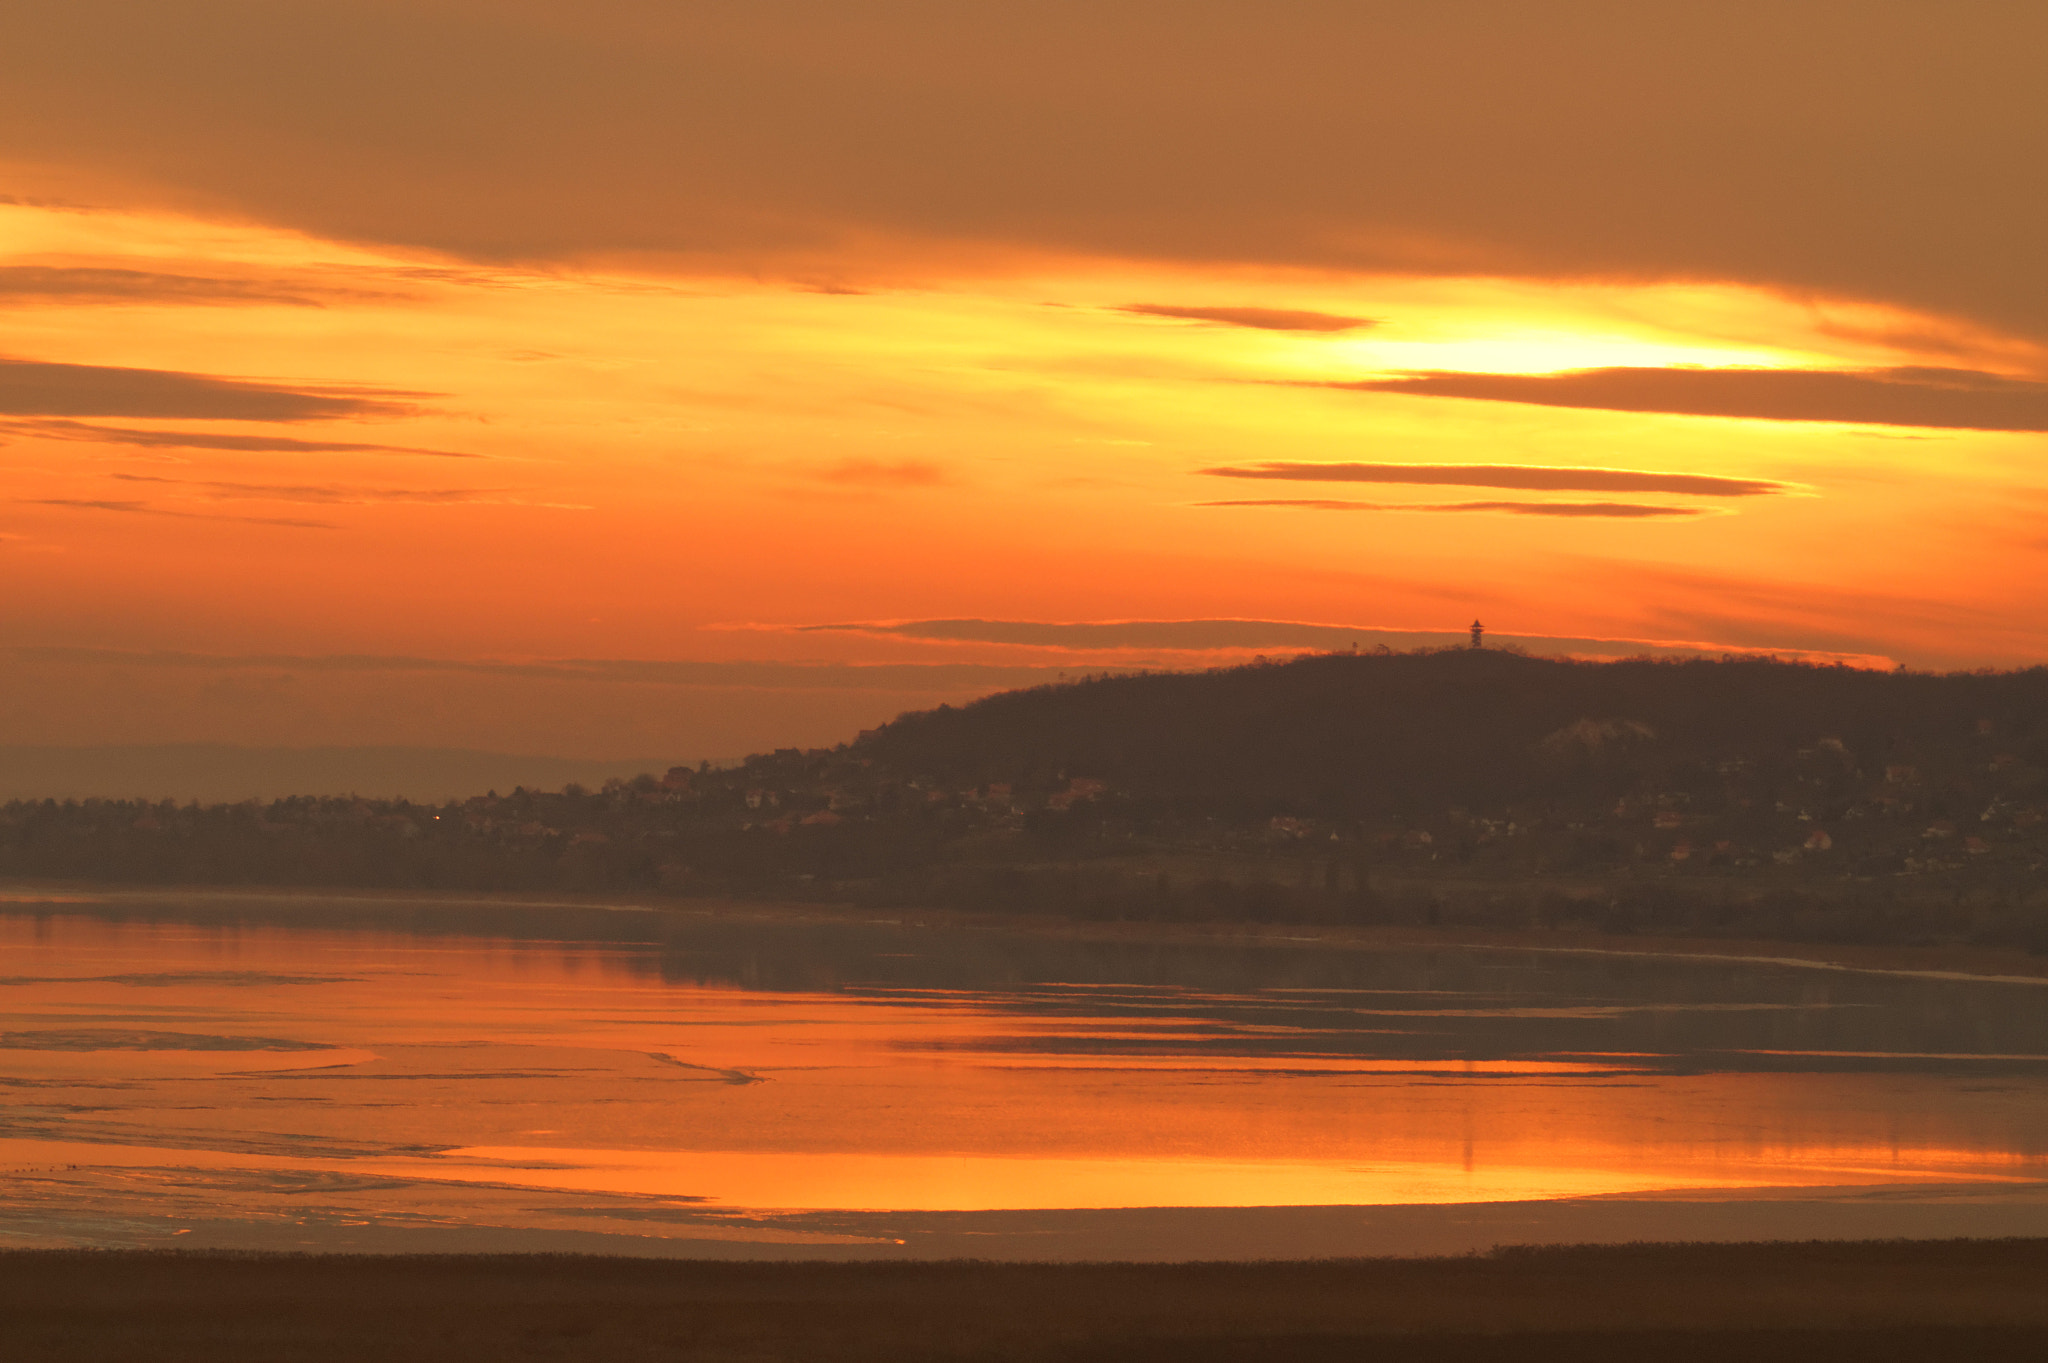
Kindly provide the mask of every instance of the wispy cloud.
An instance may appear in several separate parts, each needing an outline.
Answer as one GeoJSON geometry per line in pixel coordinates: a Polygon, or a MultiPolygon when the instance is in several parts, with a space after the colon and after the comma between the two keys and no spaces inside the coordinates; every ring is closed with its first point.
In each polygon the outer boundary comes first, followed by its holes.
{"type": "Polygon", "coordinates": [[[117,445],[137,448],[211,450],[238,452],[399,454],[464,459],[483,459],[487,455],[362,442],[313,441],[270,435],[235,435],[106,426],[60,418],[47,418],[0,422],[0,435],[117,445]]]}
{"type": "Polygon", "coordinates": [[[61,303],[229,305],[274,304],[316,308],[321,304],[278,281],[184,275],[119,268],[28,266],[0,266],[0,300],[61,303]]]}
{"type": "Polygon", "coordinates": [[[2048,384],[1968,369],[1911,367],[1857,371],[1616,367],[1543,374],[1424,372],[1388,379],[1330,382],[1317,386],[1406,395],[1473,399],[1562,407],[1683,415],[2021,432],[2048,431],[2048,384]]]}
{"type": "Polygon", "coordinates": [[[320,504],[345,504],[360,505],[388,503],[442,505],[488,502],[501,498],[502,489],[435,489],[367,488],[338,485],[271,484],[182,479],[136,474],[116,473],[109,476],[118,481],[173,486],[192,490],[198,494],[216,500],[262,500],[320,504]]]}
{"type": "Polygon", "coordinates": [[[1383,503],[1326,499],[1242,499],[1194,503],[1202,507],[1275,507],[1344,512],[1372,512],[1495,513],[1549,517],[1685,518],[1716,514],[1708,508],[1617,502],[1545,502],[1481,501],[1446,503],[1383,503]]]}
{"type": "Polygon", "coordinates": [[[1790,490],[1791,484],[1767,480],[1732,478],[1706,474],[1657,472],[1605,468],[1508,465],[1441,465],[1373,463],[1310,463],[1267,461],[1254,464],[1211,467],[1198,470],[1202,474],[1229,478],[1398,484],[1471,486],[1542,491],[1638,491],[1733,497],[1773,494],[1790,490]]]}
{"type": "Polygon", "coordinates": [[[948,694],[975,687],[999,688],[1040,684],[1058,676],[1058,666],[964,662],[862,664],[858,663],[567,658],[530,660],[451,659],[398,655],[209,654],[179,651],[129,651],[92,647],[0,647],[0,656],[21,662],[183,670],[345,673],[454,673],[551,681],[720,688],[948,694]]]}
{"type": "MultiPolygon", "coordinates": [[[[1466,630],[1394,630],[1378,626],[1250,619],[1209,619],[1064,622],[970,619],[850,622],[781,627],[754,626],[794,633],[848,633],[920,641],[996,644],[1093,654],[1136,649],[1193,654],[1241,654],[1256,650],[1344,651],[1353,647],[1409,649],[1465,644],[1466,630]]],[[[1541,654],[1583,657],[1700,656],[1775,651],[1692,639],[1645,639],[1497,634],[1488,636],[1541,654]]],[[[1871,654],[1817,654],[1809,650],[1776,651],[1789,655],[1887,666],[1889,661],[1871,654]]]]}
{"type": "Polygon", "coordinates": [[[0,358],[0,415],[23,416],[212,419],[281,422],[406,415],[415,409],[402,399],[422,398],[427,394],[368,388],[297,387],[175,371],[71,364],[0,358]]]}
{"type": "Polygon", "coordinates": [[[1378,325],[1378,320],[1310,311],[1251,307],[1196,307],[1156,304],[1129,304],[1115,310],[1129,314],[1211,323],[1261,330],[1326,333],[1351,331],[1378,325]]]}
{"type": "Polygon", "coordinates": [[[1874,652],[1906,650],[1914,665],[1965,666],[1992,656],[2005,665],[2037,663],[2043,653],[2037,613],[2011,603],[2026,596],[2024,579],[2006,594],[1969,600],[1945,599],[1911,571],[1887,581],[1839,585],[1729,566],[1725,571],[1706,565],[1683,566],[1647,560],[1623,561],[1582,554],[1573,565],[1576,585],[1592,591],[1622,576],[1646,589],[1637,618],[1640,628],[1722,639],[1753,648],[1782,647],[1796,641],[1806,647],[1874,652]]]}
{"type": "MultiPolygon", "coordinates": [[[[791,633],[852,633],[925,641],[984,643],[1091,650],[1126,649],[1212,650],[1281,647],[1340,647],[1360,636],[1360,628],[1299,622],[1235,619],[1143,620],[1072,622],[1024,621],[968,618],[913,621],[841,622],[788,627],[791,633]]],[[[1451,637],[1425,632],[1405,632],[1393,635],[1369,627],[1366,632],[1403,640],[1403,647],[1423,646],[1451,637]]]]}
{"type": "Polygon", "coordinates": [[[850,486],[881,487],[933,487],[953,481],[942,467],[929,461],[911,460],[890,461],[866,459],[849,459],[816,471],[814,476],[823,481],[850,486]]]}
{"type": "Polygon", "coordinates": [[[238,522],[307,529],[339,529],[335,523],[308,519],[246,516],[190,511],[162,507],[141,501],[129,500],[77,498],[45,498],[41,499],[23,499],[20,504],[59,508],[189,519],[238,522]]]}

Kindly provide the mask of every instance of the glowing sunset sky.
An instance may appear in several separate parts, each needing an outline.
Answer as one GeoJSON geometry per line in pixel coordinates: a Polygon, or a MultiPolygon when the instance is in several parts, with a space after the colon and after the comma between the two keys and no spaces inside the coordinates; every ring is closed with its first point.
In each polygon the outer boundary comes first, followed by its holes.
{"type": "Polygon", "coordinates": [[[0,14],[0,579],[0,743],[434,744],[586,756],[714,756],[840,739],[903,710],[1103,667],[1192,666],[1308,648],[1442,643],[1474,617],[1541,652],[1759,649],[1928,668],[2030,665],[2048,656],[2048,250],[2048,9],[2004,3],[1044,3],[1010,6],[581,0],[69,0],[0,14]]]}

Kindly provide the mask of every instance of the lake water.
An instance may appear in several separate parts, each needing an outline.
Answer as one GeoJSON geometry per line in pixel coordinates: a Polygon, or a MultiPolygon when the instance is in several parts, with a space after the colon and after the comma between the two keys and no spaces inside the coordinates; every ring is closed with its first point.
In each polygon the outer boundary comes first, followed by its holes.
{"type": "Polygon", "coordinates": [[[185,893],[50,896],[17,890],[0,907],[0,1243],[189,1244],[327,1248],[568,1248],[647,1253],[1185,1257],[1258,1253],[1419,1252],[1521,1239],[1695,1238],[1753,1234],[2048,1233],[2048,981],[1941,978],[1804,964],[1573,951],[1090,940],[755,908],[656,912],[508,902],[185,893]]]}

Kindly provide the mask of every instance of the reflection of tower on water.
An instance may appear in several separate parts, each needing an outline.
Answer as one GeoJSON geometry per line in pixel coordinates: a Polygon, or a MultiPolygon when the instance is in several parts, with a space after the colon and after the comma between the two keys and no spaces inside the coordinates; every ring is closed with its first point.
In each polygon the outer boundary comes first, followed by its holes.
{"type": "Polygon", "coordinates": [[[1470,647],[1475,650],[1483,647],[1483,640],[1484,628],[1481,622],[1475,619],[1470,628],[1470,647]]]}

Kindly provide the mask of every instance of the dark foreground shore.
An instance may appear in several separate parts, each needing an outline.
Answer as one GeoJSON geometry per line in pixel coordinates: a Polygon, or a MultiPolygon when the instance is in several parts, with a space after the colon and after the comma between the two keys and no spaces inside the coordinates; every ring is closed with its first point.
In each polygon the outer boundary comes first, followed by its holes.
{"type": "Polygon", "coordinates": [[[563,1256],[391,1257],[20,1251],[0,1254],[0,1351],[12,1363],[79,1360],[224,1361],[599,1360],[967,1360],[1381,1361],[1570,1360],[1574,1363],[1815,1360],[2032,1359],[2048,1358],[2048,1240],[1628,1246],[1514,1251],[1457,1259],[1145,1265],[702,1263],[563,1256]]]}

